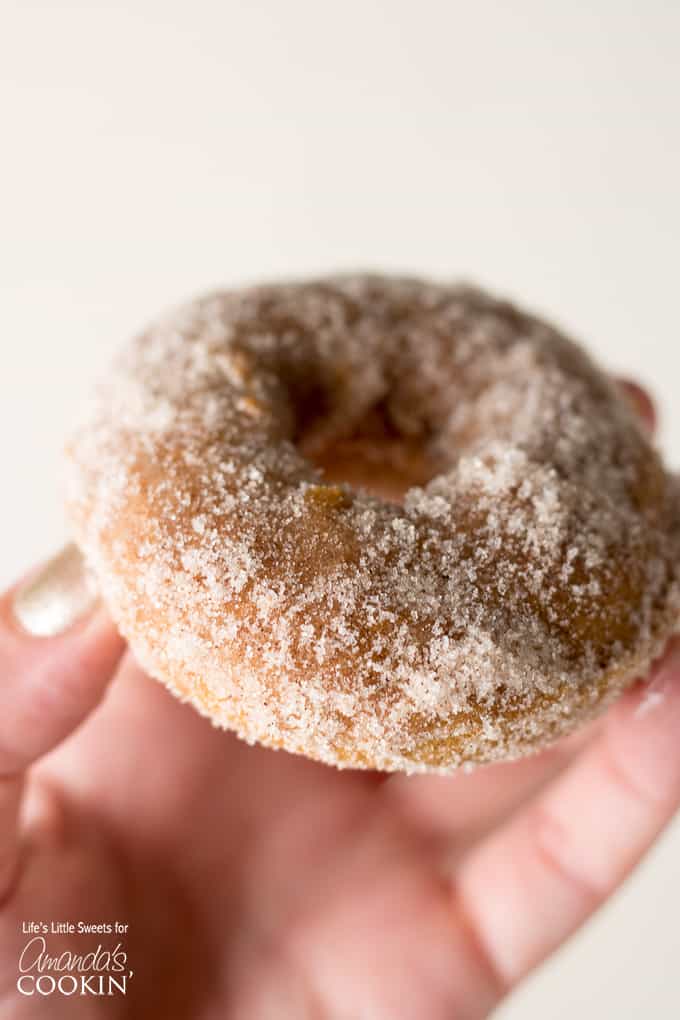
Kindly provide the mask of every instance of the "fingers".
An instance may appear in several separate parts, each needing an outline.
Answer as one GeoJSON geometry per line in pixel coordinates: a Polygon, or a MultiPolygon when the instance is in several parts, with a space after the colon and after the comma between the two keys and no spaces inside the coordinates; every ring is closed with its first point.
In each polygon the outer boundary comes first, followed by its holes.
{"type": "Polygon", "coordinates": [[[447,847],[450,860],[462,853],[517,810],[566,768],[596,732],[599,722],[582,729],[541,752],[517,761],[480,767],[471,773],[458,772],[450,776],[393,776],[384,785],[380,795],[421,831],[443,842],[447,847]]]}
{"type": "Polygon", "coordinates": [[[631,870],[669,820],[680,802],[680,645],[676,644],[653,672],[651,681],[628,692],[610,713],[596,742],[549,788],[470,855],[461,865],[457,885],[462,907],[500,981],[509,989],[576,929],[602,903],[631,870]]]}
{"type": "Polygon", "coordinates": [[[0,906],[7,890],[10,886],[14,875],[16,861],[18,857],[18,819],[22,788],[22,784],[13,777],[9,778],[3,777],[0,781],[0,906]]]}
{"type": "Polygon", "coordinates": [[[89,587],[80,554],[70,545],[36,574],[0,600],[0,841],[0,899],[11,878],[16,857],[18,817],[23,774],[28,766],[67,736],[87,715],[98,701],[122,654],[124,645],[89,587]]]}
{"type": "Polygon", "coordinates": [[[626,379],[620,379],[618,382],[621,389],[631,405],[634,411],[645,426],[650,434],[654,433],[657,421],[657,416],[653,402],[646,390],[637,383],[626,379]]]}
{"type": "Polygon", "coordinates": [[[0,775],[19,771],[53,747],[78,725],[98,701],[123,651],[123,643],[89,587],[82,560],[74,546],[69,546],[0,603],[0,662],[4,680],[0,694],[0,775]]]}

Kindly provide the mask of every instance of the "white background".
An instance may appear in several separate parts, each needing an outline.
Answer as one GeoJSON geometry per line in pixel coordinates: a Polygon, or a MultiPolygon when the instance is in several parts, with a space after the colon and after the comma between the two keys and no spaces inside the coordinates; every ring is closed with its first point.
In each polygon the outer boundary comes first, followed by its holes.
{"type": "MultiPolygon", "coordinates": [[[[479,281],[555,318],[591,346],[609,368],[639,377],[655,390],[663,412],[662,442],[676,465],[680,464],[678,285],[680,262],[680,7],[669,0],[588,3],[317,0],[46,2],[0,0],[0,430],[3,470],[0,581],[4,582],[63,538],[59,496],[59,447],[74,406],[118,343],[167,304],[217,284],[348,268],[400,269],[479,281]]],[[[675,826],[617,898],[499,1012],[507,1020],[612,1017],[663,1020],[680,1016],[678,915],[680,911],[680,827],[675,826]]]]}

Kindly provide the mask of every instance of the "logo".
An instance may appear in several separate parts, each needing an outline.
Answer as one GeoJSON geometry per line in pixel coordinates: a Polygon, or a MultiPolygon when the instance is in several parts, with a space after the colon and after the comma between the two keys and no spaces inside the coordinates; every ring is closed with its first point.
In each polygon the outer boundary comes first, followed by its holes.
{"type": "Polygon", "coordinates": [[[94,996],[101,997],[126,996],[134,971],[129,968],[127,952],[123,941],[129,926],[124,922],[102,923],[59,921],[23,921],[21,934],[30,936],[21,949],[18,962],[17,991],[24,996],[94,996]],[[114,936],[109,943],[101,940],[94,948],[80,954],[76,949],[63,949],[63,940],[53,937],[68,935],[73,944],[79,937],[114,936]]]}

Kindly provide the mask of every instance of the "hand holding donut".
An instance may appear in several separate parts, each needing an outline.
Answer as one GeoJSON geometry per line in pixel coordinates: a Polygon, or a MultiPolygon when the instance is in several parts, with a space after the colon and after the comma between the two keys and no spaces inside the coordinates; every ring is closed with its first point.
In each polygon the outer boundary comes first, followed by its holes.
{"type": "MultiPolygon", "coordinates": [[[[251,746],[215,729],[141,673],[88,589],[80,556],[72,547],[1,599],[0,612],[0,1012],[14,1018],[121,1017],[254,1020],[369,1015],[386,1020],[481,1018],[520,980],[590,915],[621,882],[670,818],[680,801],[680,654],[673,644],[648,681],[632,687],[592,729],[525,760],[444,778],[335,771],[302,758],[251,746]],[[36,918],[124,923],[129,927],[122,941],[132,976],[125,999],[34,994],[36,972],[28,966],[22,994],[17,987],[24,922],[36,918]]],[[[68,949],[81,953],[107,938],[49,936],[50,956],[68,949]]],[[[650,405],[634,388],[631,395],[644,414],[650,405]]]]}

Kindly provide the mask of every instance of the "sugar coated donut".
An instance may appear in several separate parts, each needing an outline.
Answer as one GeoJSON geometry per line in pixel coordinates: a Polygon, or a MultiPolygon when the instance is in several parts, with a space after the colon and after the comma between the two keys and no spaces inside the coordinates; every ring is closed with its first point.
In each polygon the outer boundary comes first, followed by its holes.
{"type": "Polygon", "coordinates": [[[161,319],[123,351],[68,446],[68,509],[75,533],[115,620],[145,669],[215,722],[251,740],[342,766],[414,771],[447,771],[465,763],[515,758],[576,727],[647,669],[679,622],[680,494],[677,479],[665,471],[626,399],[582,350],[553,327],[474,288],[360,274],[302,283],[268,285],[205,296],[161,319]]]}

